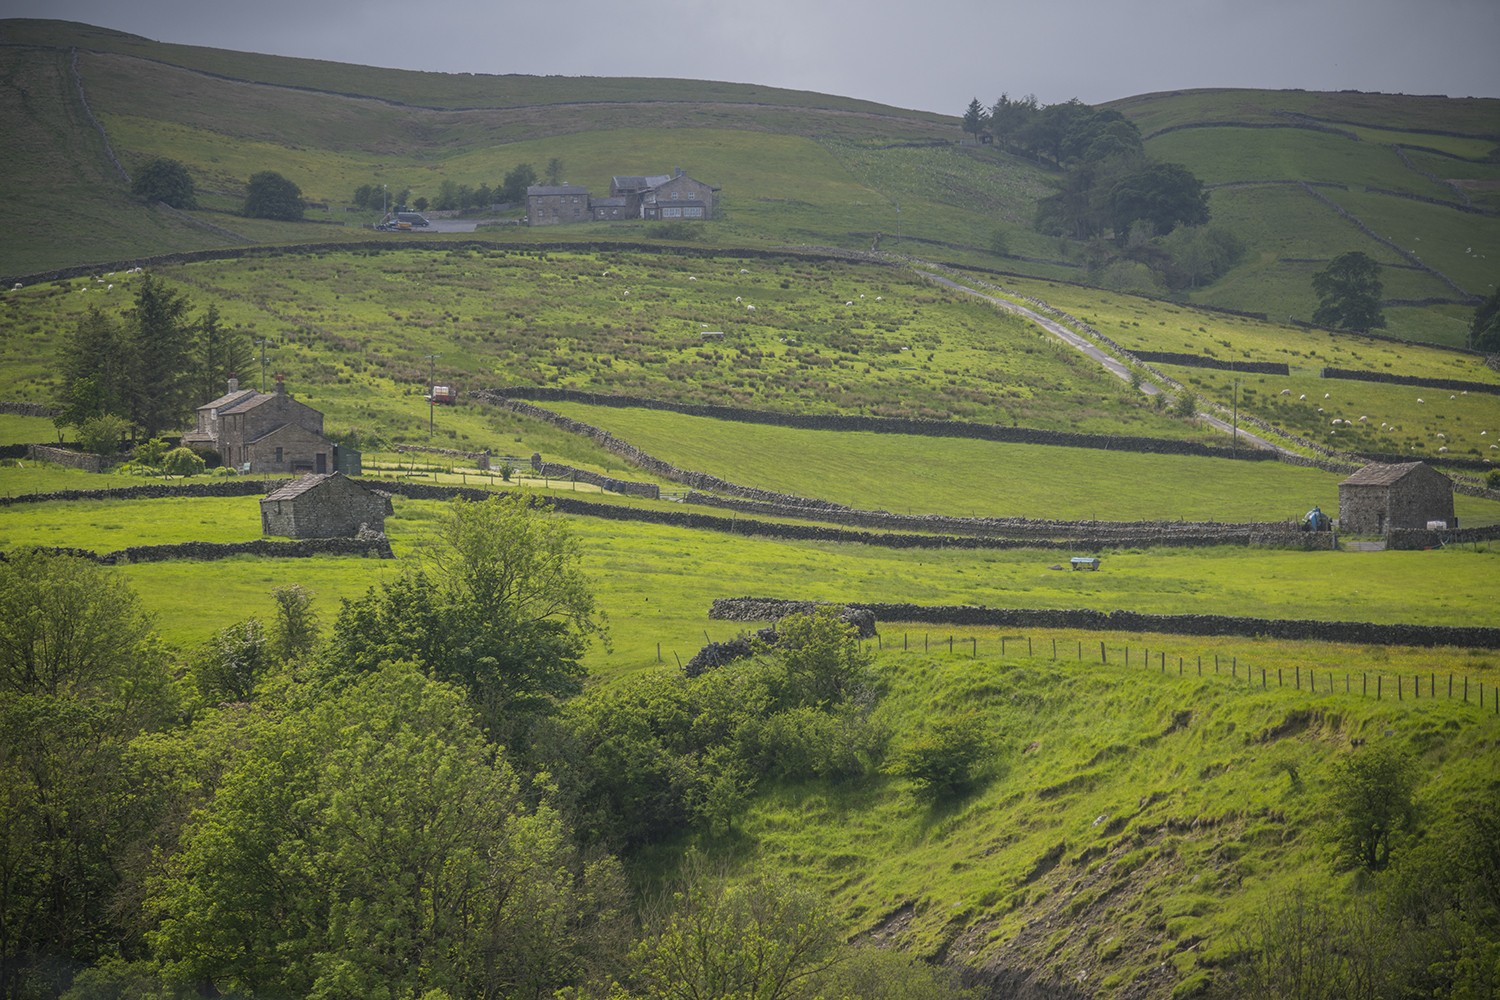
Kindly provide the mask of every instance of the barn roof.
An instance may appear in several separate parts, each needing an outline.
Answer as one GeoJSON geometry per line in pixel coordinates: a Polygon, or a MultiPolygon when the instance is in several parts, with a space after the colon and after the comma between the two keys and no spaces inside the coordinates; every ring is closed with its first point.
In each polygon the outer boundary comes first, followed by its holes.
{"type": "Polygon", "coordinates": [[[1340,486],[1349,485],[1389,486],[1394,484],[1419,469],[1427,468],[1423,462],[1412,462],[1392,465],[1372,464],[1364,467],[1339,484],[1340,486]]]}
{"type": "Polygon", "coordinates": [[[342,477],[342,473],[334,472],[325,474],[309,473],[289,482],[266,496],[264,501],[294,499],[336,477],[342,477]]]}

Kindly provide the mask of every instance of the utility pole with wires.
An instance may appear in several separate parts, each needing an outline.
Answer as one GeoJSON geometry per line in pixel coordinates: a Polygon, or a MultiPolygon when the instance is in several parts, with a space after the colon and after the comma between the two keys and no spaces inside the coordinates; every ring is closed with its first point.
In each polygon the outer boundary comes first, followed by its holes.
{"type": "Polygon", "coordinates": [[[442,357],[440,353],[423,356],[430,361],[430,368],[429,391],[428,397],[429,403],[429,441],[432,437],[434,429],[435,385],[435,359],[442,357]]]}
{"type": "Polygon", "coordinates": [[[267,339],[262,339],[253,342],[261,348],[261,371],[262,379],[261,391],[264,395],[266,387],[266,368],[267,364],[266,351],[266,346],[272,342],[267,339]]]}

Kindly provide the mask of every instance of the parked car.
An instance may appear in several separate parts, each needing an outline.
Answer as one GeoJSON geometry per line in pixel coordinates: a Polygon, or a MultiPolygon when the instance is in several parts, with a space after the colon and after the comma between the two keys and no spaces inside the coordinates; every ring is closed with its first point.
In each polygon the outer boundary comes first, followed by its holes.
{"type": "Polygon", "coordinates": [[[398,221],[409,224],[409,226],[418,227],[428,227],[430,222],[418,213],[399,212],[396,217],[398,221]]]}

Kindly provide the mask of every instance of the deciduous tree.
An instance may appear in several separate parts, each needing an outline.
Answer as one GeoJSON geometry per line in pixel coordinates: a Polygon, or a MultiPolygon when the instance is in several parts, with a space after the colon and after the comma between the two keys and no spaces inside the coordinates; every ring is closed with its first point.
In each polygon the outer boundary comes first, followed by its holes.
{"type": "Polygon", "coordinates": [[[1339,815],[1331,834],[1338,859],[1348,865],[1378,872],[1389,864],[1400,837],[1414,824],[1416,816],[1415,793],[1418,775],[1415,763],[1407,753],[1389,739],[1356,750],[1336,762],[1332,770],[1331,804],[1339,815]]]}
{"type": "Polygon", "coordinates": [[[186,167],[178,161],[167,158],[157,158],[141,167],[132,181],[132,193],[150,202],[162,202],[176,209],[191,209],[196,207],[194,186],[186,167]]]}
{"type": "Polygon", "coordinates": [[[1335,328],[1365,331],[1385,327],[1386,323],[1379,300],[1383,286],[1379,276],[1379,264],[1363,252],[1351,251],[1334,258],[1325,269],[1314,274],[1311,280],[1314,293],[1318,295],[1320,303],[1312,318],[1313,324],[1335,328]]]}
{"type": "Polygon", "coordinates": [[[1498,290],[1481,303],[1476,309],[1470,325],[1469,345],[1471,349],[1496,353],[1500,353],[1500,290],[1498,290]]]}
{"type": "Polygon", "coordinates": [[[1144,220],[1151,222],[1157,235],[1165,236],[1179,225],[1205,225],[1209,220],[1208,198],[1200,180],[1181,164],[1151,163],[1128,174],[1115,183],[1109,194],[1110,211],[1117,241],[1123,242],[1134,222],[1144,220]]]}
{"type": "Polygon", "coordinates": [[[261,218],[284,221],[300,221],[305,213],[300,187],[275,171],[262,171],[254,174],[249,178],[243,210],[244,215],[251,218],[261,218]]]}

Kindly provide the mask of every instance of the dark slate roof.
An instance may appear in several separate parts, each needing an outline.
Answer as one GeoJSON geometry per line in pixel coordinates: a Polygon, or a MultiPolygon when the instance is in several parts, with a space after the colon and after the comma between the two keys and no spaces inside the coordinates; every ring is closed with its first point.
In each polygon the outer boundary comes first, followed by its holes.
{"type": "Polygon", "coordinates": [[[1423,462],[1414,462],[1391,465],[1373,464],[1364,467],[1338,485],[1359,485],[1388,486],[1394,484],[1419,468],[1426,468],[1423,462]]]}
{"type": "Polygon", "coordinates": [[[587,187],[567,185],[565,186],[530,186],[527,190],[528,196],[569,195],[587,195],[587,187]]]}
{"type": "Polygon", "coordinates": [[[248,396],[258,394],[252,389],[241,389],[224,395],[199,406],[197,409],[219,409],[227,407],[248,396]]]}
{"type": "Polygon", "coordinates": [[[231,413],[243,413],[275,398],[275,394],[269,394],[252,391],[247,395],[243,395],[228,406],[220,407],[220,415],[231,413]]]}
{"type": "Polygon", "coordinates": [[[326,474],[310,473],[289,482],[266,496],[264,501],[293,499],[319,486],[326,481],[342,474],[335,472],[326,474]]]}
{"type": "Polygon", "coordinates": [[[634,175],[632,176],[613,176],[612,181],[613,187],[629,190],[642,190],[656,187],[673,179],[671,175],[650,175],[644,176],[634,175]]]}

